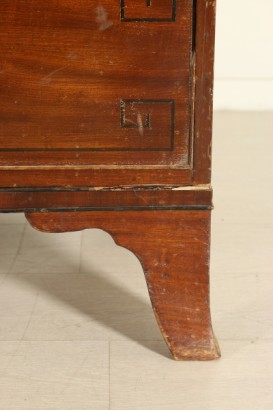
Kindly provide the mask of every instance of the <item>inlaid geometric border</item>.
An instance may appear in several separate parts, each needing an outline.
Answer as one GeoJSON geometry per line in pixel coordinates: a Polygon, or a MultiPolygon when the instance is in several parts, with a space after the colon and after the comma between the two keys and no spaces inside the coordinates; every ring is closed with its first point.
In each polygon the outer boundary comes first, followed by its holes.
{"type": "MultiPolygon", "coordinates": [[[[157,151],[173,151],[174,147],[175,125],[175,100],[171,99],[155,99],[133,100],[121,99],[120,102],[120,127],[126,129],[139,128],[139,125],[126,122],[126,106],[129,104],[140,104],[144,103],[147,104],[169,104],[170,110],[171,125],[170,126],[170,142],[169,146],[162,148],[155,148],[157,147],[149,148],[97,148],[0,148],[0,152],[19,152],[23,151],[28,152],[92,152],[131,152],[146,151],[150,152],[157,151]]],[[[150,115],[150,113],[147,113],[144,122],[140,125],[144,129],[151,129],[153,120],[150,115]]]]}
{"type": "MultiPolygon", "coordinates": [[[[170,127],[170,143],[169,147],[162,149],[147,149],[147,151],[151,151],[155,150],[160,151],[172,151],[174,148],[174,144],[175,122],[175,100],[171,99],[152,99],[134,100],[124,99],[120,101],[120,112],[121,128],[129,128],[127,129],[135,128],[139,128],[139,125],[137,124],[128,123],[126,120],[126,107],[130,104],[143,104],[141,103],[150,104],[168,104],[170,109],[171,126],[170,127]]],[[[140,126],[144,129],[151,129],[151,125],[152,119],[149,113],[147,113],[144,122],[140,126]]]]}
{"type": "MultiPolygon", "coordinates": [[[[120,0],[120,10],[121,22],[174,22],[176,19],[176,0],[172,0],[171,13],[171,17],[167,18],[140,18],[142,17],[134,18],[126,18],[126,12],[125,14],[126,5],[126,1],[128,0],[120,0]]],[[[151,6],[151,0],[146,0],[147,4],[147,8],[151,6]]]]}

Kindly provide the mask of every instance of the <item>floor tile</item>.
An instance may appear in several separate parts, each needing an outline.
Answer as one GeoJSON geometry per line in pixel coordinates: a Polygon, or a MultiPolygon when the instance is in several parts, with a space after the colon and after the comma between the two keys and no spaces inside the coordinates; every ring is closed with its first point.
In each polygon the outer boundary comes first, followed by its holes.
{"type": "Polygon", "coordinates": [[[25,224],[0,224],[0,287],[2,281],[4,277],[10,270],[15,262],[16,258],[21,246],[22,238],[25,228],[25,224]]]}
{"type": "Polygon", "coordinates": [[[263,273],[265,274],[251,274],[247,275],[243,274],[230,273],[222,276],[213,275],[211,289],[211,301],[214,329],[219,338],[224,339],[246,340],[267,339],[273,339],[273,274],[263,273]]]}
{"type": "Polygon", "coordinates": [[[74,273],[78,272],[79,268],[81,237],[81,232],[65,233],[53,234],[40,232],[27,225],[22,244],[21,251],[16,260],[12,268],[11,273],[17,275],[27,273],[50,273],[67,272],[74,273]]]}
{"type": "Polygon", "coordinates": [[[20,242],[25,229],[23,224],[0,224],[0,255],[3,256],[6,254],[11,255],[15,255],[17,251],[20,242]]]}
{"type": "Polygon", "coordinates": [[[264,113],[233,113],[217,112],[214,117],[213,159],[212,174],[212,179],[214,190],[214,198],[215,210],[213,214],[216,221],[223,220],[229,223],[246,223],[250,228],[254,222],[261,223],[273,222],[273,205],[272,186],[273,164],[272,158],[273,146],[272,130],[273,116],[272,112],[264,113]]]}
{"type": "Polygon", "coordinates": [[[222,345],[223,358],[219,361],[209,362],[175,362],[168,359],[165,354],[165,346],[163,342],[151,342],[145,346],[136,343],[116,342],[111,342],[111,410],[180,410],[184,408],[188,410],[228,410],[232,409],[249,410],[271,410],[273,406],[273,393],[272,389],[273,367],[269,364],[273,359],[272,343],[268,341],[258,341],[254,343],[239,341],[224,341],[222,345]],[[157,354],[152,353],[157,350],[157,354]]]}
{"type": "Polygon", "coordinates": [[[86,410],[109,410],[109,378],[108,374],[109,368],[109,351],[108,342],[22,342],[18,345],[14,344],[9,347],[6,342],[0,342],[0,351],[1,368],[0,373],[0,410],[42,410],[46,409],[55,410],[73,410],[77,409],[86,410]]]}
{"type": "Polygon", "coordinates": [[[273,223],[247,224],[222,223],[212,225],[211,252],[211,271],[219,273],[253,273],[264,272],[273,273],[273,223]]]}
{"type": "MultiPolygon", "coordinates": [[[[61,274],[46,274],[42,275],[32,274],[19,276],[14,279],[15,295],[17,287],[29,287],[33,296],[37,295],[35,306],[31,312],[28,328],[23,337],[27,340],[96,340],[129,339],[135,340],[152,338],[161,341],[161,336],[151,306],[147,291],[142,295],[134,290],[129,281],[122,286],[109,275],[105,276],[101,273],[91,272],[83,275],[61,274]]],[[[25,300],[25,304],[30,303],[25,300]]],[[[142,277],[145,286],[145,281],[142,277]]]]}
{"type": "Polygon", "coordinates": [[[0,225],[7,224],[24,224],[26,223],[26,219],[24,213],[0,213],[0,225]]]}
{"type": "Polygon", "coordinates": [[[123,282],[125,277],[131,280],[133,275],[138,276],[140,272],[143,272],[140,263],[135,255],[129,250],[119,246],[117,246],[112,237],[107,232],[97,229],[90,230],[83,231],[82,250],[81,273],[88,273],[91,267],[95,270],[102,270],[106,274],[116,271],[121,279],[123,282]]]}

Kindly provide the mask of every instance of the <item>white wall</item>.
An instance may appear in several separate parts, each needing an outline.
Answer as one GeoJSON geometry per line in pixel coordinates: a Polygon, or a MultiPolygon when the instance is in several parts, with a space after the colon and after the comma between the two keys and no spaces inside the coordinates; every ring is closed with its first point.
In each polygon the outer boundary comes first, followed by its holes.
{"type": "Polygon", "coordinates": [[[216,52],[215,59],[215,80],[214,105],[215,109],[256,110],[273,110],[273,0],[217,0],[216,52]]]}

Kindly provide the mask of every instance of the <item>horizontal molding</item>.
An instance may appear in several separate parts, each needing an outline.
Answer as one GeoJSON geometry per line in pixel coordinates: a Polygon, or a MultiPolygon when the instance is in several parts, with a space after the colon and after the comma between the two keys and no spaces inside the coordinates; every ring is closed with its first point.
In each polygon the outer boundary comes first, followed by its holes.
{"type": "Polygon", "coordinates": [[[158,209],[212,209],[212,189],[194,189],[193,186],[191,190],[161,189],[156,190],[152,189],[148,190],[138,189],[127,190],[83,191],[29,191],[24,190],[20,191],[12,191],[0,190],[0,212],[6,211],[47,210],[61,211],[68,210],[117,210],[140,209],[149,209],[153,210],[158,209]]]}
{"type": "Polygon", "coordinates": [[[55,208],[26,208],[24,209],[20,208],[14,209],[11,211],[7,209],[0,212],[4,213],[8,213],[12,212],[14,213],[18,213],[27,212],[25,213],[39,212],[43,213],[50,212],[85,212],[112,211],[116,212],[129,211],[178,211],[176,210],[185,211],[193,210],[198,211],[211,210],[212,208],[211,206],[201,205],[181,205],[173,206],[167,205],[169,206],[144,206],[136,207],[132,206],[116,207],[85,207],[77,208],[79,207],[55,208]]]}

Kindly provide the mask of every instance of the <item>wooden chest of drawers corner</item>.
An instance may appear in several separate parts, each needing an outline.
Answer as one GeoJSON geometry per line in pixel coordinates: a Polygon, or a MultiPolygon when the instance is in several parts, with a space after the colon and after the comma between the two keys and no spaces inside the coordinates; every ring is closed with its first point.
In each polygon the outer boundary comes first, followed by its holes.
{"type": "Polygon", "coordinates": [[[93,228],[100,228],[109,231],[118,244],[132,250],[138,257],[144,270],[155,314],[161,330],[174,358],[205,360],[219,358],[220,352],[211,325],[209,302],[210,215],[212,204],[212,190],[210,185],[213,69],[214,53],[215,1],[195,0],[87,0],[48,0],[2,0],[0,4],[0,40],[2,55],[0,65],[0,212],[25,212],[27,219],[34,227],[46,232],[61,232],[93,228]]]}

